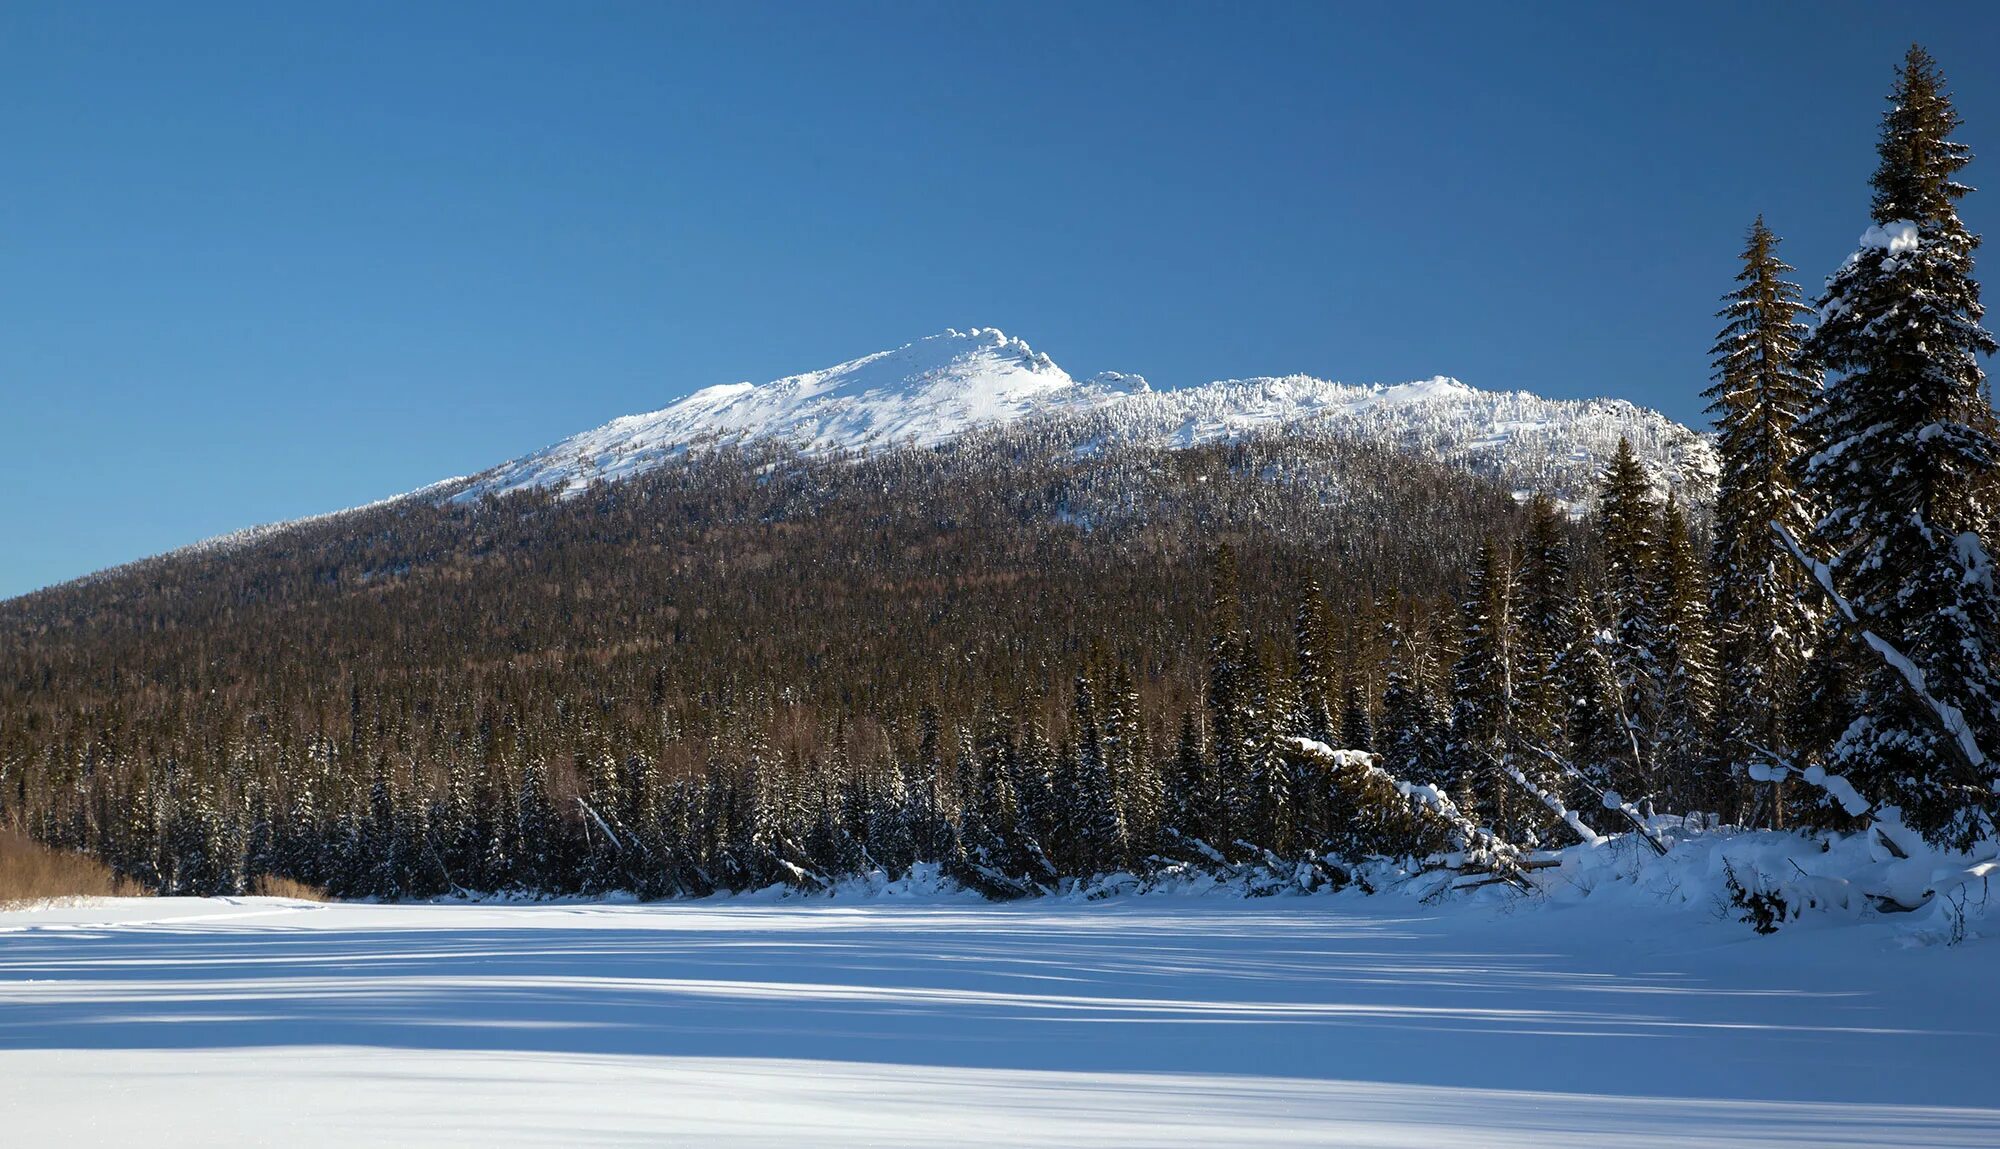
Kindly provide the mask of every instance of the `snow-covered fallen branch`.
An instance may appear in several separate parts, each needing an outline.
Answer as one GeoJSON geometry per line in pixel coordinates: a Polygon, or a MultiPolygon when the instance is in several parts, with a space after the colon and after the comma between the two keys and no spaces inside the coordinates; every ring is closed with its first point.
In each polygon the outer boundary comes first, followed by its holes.
{"type": "Polygon", "coordinates": [[[1552,813],[1566,824],[1581,840],[1584,844],[1593,848],[1604,845],[1608,840],[1585,824],[1577,813],[1566,806],[1559,797],[1545,790],[1535,783],[1517,766],[1511,763],[1502,763],[1502,770],[1515,782],[1534,796],[1552,813]]]}
{"type": "Polygon", "coordinates": [[[616,850],[622,853],[624,849],[624,844],[608,824],[581,796],[576,799],[579,806],[589,818],[600,829],[616,850]]]}
{"type": "MultiPolygon", "coordinates": [[[[1642,814],[1614,792],[1601,790],[1592,783],[1572,764],[1546,748],[1530,744],[1530,748],[1564,771],[1589,792],[1597,796],[1604,807],[1625,817],[1635,831],[1657,855],[1666,856],[1668,848],[1653,831],[1642,814]]],[[[1593,834],[1594,845],[1603,843],[1603,839],[1593,834]]],[[[1566,821],[1576,818],[1574,814],[1565,811],[1566,821]]],[[[1580,819],[1571,822],[1573,828],[1580,828],[1580,819]]]]}
{"type": "Polygon", "coordinates": [[[1830,773],[1817,764],[1802,769],[1782,761],[1751,764],[1748,775],[1755,781],[1775,782],[1792,776],[1823,791],[1848,815],[1868,822],[1886,851],[1898,859],[1908,859],[1925,851],[1921,836],[1903,824],[1898,806],[1878,806],[1864,798],[1846,777],[1830,773]]]}
{"type": "Polygon", "coordinates": [[[1387,784],[1408,801],[1412,810],[1446,823],[1461,848],[1458,852],[1436,859],[1451,869],[1482,868],[1523,889],[1531,888],[1523,874],[1520,849],[1473,821],[1437,786],[1403,780],[1376,764],[1374,755],[1363,751],[1337,750],[1317,740],[1297,736],[1291,740],[1298,750],[1336,768],[1351,769],[1387,784]]]}

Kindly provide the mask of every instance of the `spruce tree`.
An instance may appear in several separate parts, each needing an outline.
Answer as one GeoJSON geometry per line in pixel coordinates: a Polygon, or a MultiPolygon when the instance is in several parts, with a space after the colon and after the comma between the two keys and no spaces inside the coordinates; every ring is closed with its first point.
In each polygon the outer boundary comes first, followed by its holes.
{"type": "Polygon", "coordinates": [[[1156,849],[1165,806],[1164,782],[1147,740],[1137,685],[1128,667],[1121,662],[1114,671],[1107,695],[1107,758],[1111,763],[1128,846],[1135,858],[1147,857],[1156,849]]]}
{"type": "Polygon", "coordinates": [[[1073,704],[1075,749],[1072,768],[1068,771],[1070,792],[1060,799],[1069,810],[1071,832],[1068,853],[1075,873],[1080,876],[1122,868],[1126,863],[1127,841],[1106,756],[1101,723],[1087,676],[1077,675],[1073,704]]]}
{"type": "Polygon", "coordinates": [[[1245,670],[1252,700],[1242,716],[1246,733],[1243,777],[1232,800],[1236,826],[1235,840],[1284,854],[1292,849],[1299,816],[1295,792],[1299,784],[1287,739],[1295,736],[1297,705],[1293,679],[1276,667],[1276,644],[1267,642],[1245,670]]]}
{"type": "Polygon", "coordinates": [[[1659,713],[1655,739],[1661,786],[1675,809],[1710,808],[1703,804],[1718,795],[1708,770],[1715,688],[1714,660],[1709,628],[1709,591],[1706,567],[1697,554],[1690,528],[1677,498],[1670,494],[1663,513],[1652,600],[1656,621],[1656,659],[1659,687],[1659,713]]]}
{"type": "Polygon", "coordinates": [[[1660,707],[1659,620],[1654,581],[1659,545],[1660,510],[1652,496],[1652,483],[1628,441],[1622,437],[1601,489],[1599,517],[1610,641],[1604,651],[1617,686],[1616,713],[1632,747],[1632,754],[1616,775],[1616,787],[1634,798],[1652,793],[1655,787],[1653,745],[1660,707]]]}
{"type": "MultiPolygon", "coordinates": [[[[2000,747],[2000,677],[1995,668],[2000,608],[1990,556],[2000,444],[1978,357],[1995,351],[1972,272],[1977,239],[1960,221],[1956,203],[1970,190],[1955,178],[1972,156],[1951,134],[1960,123],[1933,58],[1914,45],[1899,70],[1882,125],[1872,207],[1873,223],[1819,300],[1822,322],[1806,352],[1833,374],[1822,401],[1807,419],[1815,451],[1802,465],[1803,480],[1824,509],[1811,541],[1865,628],[1889,643],[1920,673],[1930,695],[1959,711],[1979,747],[2000,747]]],[[[1963,844],[1991,831],[1996,808],[1992,765],[1963,752],[1887,660],[1861,653],[1853,720],[1829,752],[1829,766],[1872,799],[1900,807],[1905,821],[1935,843],[1963,844]]]]}
{"type": "Polygon", "coordinates": [[[1205,836],[1209,799],[1219,789],[1214,780],[1214,762],[1204,743],[1199,719],[1195,710],[1191,708],[1183,711],[1167,793],[1167,820],[1176,837],[1182,839],[1201,839],[1205,836]]]}
{"type": "Polygon", "coordinates": [[[1565,699],[1561,664],[1573,641],[1569,547],[1559,509],[1547,495],[1538,493],[1531,499],[1519,553],[1513,606],[1516,637],[1514,723],[1517,734],[1531,749],[1519,764],[1530,774],[1547,782],[1545,754],[1564,753],[1565,699]]]}
{"type": "Polygon", "coordinates": [[[1232,810],[1247,767],[1248,710],[1249,702],[1241,618],[1239,578],[1234,551],[1225,543],[1218,547],[1214,559],[1209,621],[1207,698],[1214,792],[1199,796],[1196,813],[1200,821],[1197,836],[1217,847],[1228,842],[1235,833],[1232,810]]]}
{"type": "MultiPolygon", "coordinates": [[[[1616,639],[1606,620],[1610,610],[1581,597],[1572,604],[1572,644],[1562,663],[1562,680],[1569,705],[1566,723],[1570,762],[1590,788],[1602,790],[1621,787],[1638,772],[1636,735],[1626,717],[1614,658],[1616,639]]],[[[1570,800],[1569,805],[1589,810],[1595,803],[1570,800]]],[[[1576,799],[1578,787],[1569,792],[1576,799]]]]}
{"type": "Polygon", "coordinates": [[[989,698],[982,708],[973,753],[976,764],[976,780],[968,795],[962,832],[968,854],[979,863],[1010,877],[1026,876],[1031,870],[1018,850],[1021,816],[1015,781],[1019,771],[1011,719],[989,698]]]}
{"type": "Polygon", "coordinates": [[[1483,541],[1469,575],[1466,595],[1461,607],[1461,649],[1452,674],[1453,709],[1451,751],[1446,783],[1467,812],[1498,828],[1504,820],[1507,795],[1500,782],[1500,771],[1508,756],[1514,705],[1512,680],[1511,581],[1506,558],[1490,536],[1483,541]]]}
{"type": "Polygon", "coordinates": [[[1446,694],[1437,683],[1438,672],[1432,643],[1423,635],[1392,626],[1390,636],[1381,728],[1377,735],[1384,767],[1393,775],[1404,780],[1435,784],[1442,783],[1447,761],[1450,715],[1446,694]]]}
{"type": "Polygon", "coordinates": [[[1370,707],[1368,686],[1357,672],[1349,681],[1345,689],[1336,748],[1373,752],[1375,748],[1374,720],[1370,707]]]}
{"type": "Polygon", "coordinates": [[[1317,579],[1308,577],[1295,614],[1294,636],[1297,671],[1296,678],[1300,733],[1317,741],[1328,742],[1334,738],[1333,709],[1334,705],[1331,642],[1326,605],[1317,579]]]}
{"type": "MultiPolygon", "coordinates": [[[[1749,231],[1735,290],[1724,297],[1723,326],[1713,348],[1713,385],[1703,393],[1710,401],[1720,465],[1713,529],[1713,616],[1718,685],[1715,733],[1720,782],[1736,792],[1739,819],[1747,814],[1750,766],[1793,758],[1794,750],[1793,702],[1818,623],[1801,571],[1776,536],[1771,524],[1780,523],[1796,538],[1806,538],[1814,518],[1791,465],[1805,454],[1799,424],[1819,396],[1820,376],[1800,355],[1811,311],[1801,301],[1800,289],[1785,278],[1793,269],[1777,258],[1778,240],[1759,215],[1749,231]]],[[[1773,788],[1760,803],[1774,824],[1783,824],[1782,795],[1773,788]]]]}

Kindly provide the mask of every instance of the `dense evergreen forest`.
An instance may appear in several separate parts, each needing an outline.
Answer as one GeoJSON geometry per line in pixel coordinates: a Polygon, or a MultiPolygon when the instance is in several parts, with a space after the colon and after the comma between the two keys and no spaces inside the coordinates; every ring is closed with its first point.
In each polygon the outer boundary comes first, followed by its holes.
{"type": "Polygon", "coordinates": [[[232,893],[278,875],[347,896],[416,897],[463,891],[702,893],[905,872],[920,862],[994,896],[1022,895],[1107,872],[1227,868],[1267,887],[1347,883],[1362,859],[1445,859],[1504,875],[1534,851],[1671,812],[1757,825],[1846,827],[1888,817],[1941,845],[1993,837],[1994,772],[1981,747],[2000,745],[1999,612],[1990,564],[1998,442],[1978,356],[1990,353],[1954,174],[1970,159],[1935,64],[1913,48],[1884,117],[1869,233],[1809,308],[1760,218],[1723,311],[1710,396],[1723,468],[1712,505],[1622,448],[1582,518],[1454,468],[1353,439],[1279,432],[1201,447],[1074,451],[1004,427],[929,450],[808,459],[773,448],[704,449],[643,476],[564,497],[532,491],[467,503],[414,499],[142,563],[0,605],[0,820],[53,844],[86,849],[161,892],[232,893]]]}

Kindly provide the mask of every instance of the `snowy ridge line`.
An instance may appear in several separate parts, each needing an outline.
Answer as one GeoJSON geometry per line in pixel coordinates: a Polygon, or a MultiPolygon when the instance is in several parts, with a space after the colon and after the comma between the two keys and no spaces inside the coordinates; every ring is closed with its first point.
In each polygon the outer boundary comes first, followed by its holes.
{"type": "Polygon", "coordinates": [[[1141,376],[1110,371],[1079,381],[1026,342],[993,328],[956,329],[828,368],[757,385],[743,382],[707,387],[654,412],[625,416],[478,475],[456,498],[466,500],[528,488],[579,489],[596,480],[614,481],[643,473],[707,444],[779,442],[811,455],[935,447],[977,430],[1024,423],[1082,450],[1105,440],[1172,448],[1239,438],[1267,430],[1342,431],[1479,470],[1517,473],[1544,486],[1589,487],[1620,437],[1629,438],[1666,486],[1692,485],[1703,496],[1717,469],[1708,438],[1621,399],[1550,400],[1522,391],[1482,391],[1445,376],[1392,385],[1349,385],[1304,375],[1232,379],[1157,391],[1141,376]]]}

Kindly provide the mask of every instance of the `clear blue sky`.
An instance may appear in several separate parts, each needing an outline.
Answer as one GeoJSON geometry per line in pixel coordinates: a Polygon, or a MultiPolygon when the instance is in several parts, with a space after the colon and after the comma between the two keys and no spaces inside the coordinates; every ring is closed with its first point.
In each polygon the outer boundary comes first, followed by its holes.
{"type": "MultiPolygon", "coordinates": [[[[1165,385],[1296,370],[1357,382],[1452,374],[1481,387],[1626,397],[1698,421],[1715,307],[1751,217],[1765,211],[1809,287],[1835,265],[1864,226],[1875,128],[1893,65],[1912,38],[1931,46],[1953,84],[1987,183],[2000,147],[2000,4],[1449,5],[477,4],[30,4],[0,6],[0,460],[0,596],[246,525],[340,508],[490,465],[619,414],[655,408],[698,386],[810,370],[953,326],[999,325],[1081,374],[1136,370],[1165,385]]],[[[1999,188],[1967,203],[1974,229],[2000,235],[1999,188]]]]}

